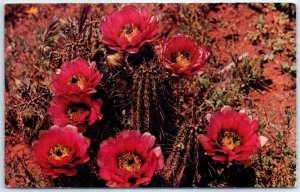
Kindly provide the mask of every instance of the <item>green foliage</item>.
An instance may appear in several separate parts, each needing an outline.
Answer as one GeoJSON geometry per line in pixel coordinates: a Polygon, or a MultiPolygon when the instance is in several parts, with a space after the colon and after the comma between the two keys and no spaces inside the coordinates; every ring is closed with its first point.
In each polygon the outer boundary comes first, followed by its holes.
{"type": "Polygon", "coordinates": [[[211,87],[211,83],[209,79],[207,78],[200,78],[200,80],[201,86],[205,88],[206,89],[210,88],[211,87]]]}
{"type": "Polygon", "coordinates": [[[263,67],[262,63],[270,59],[269,57],[250,60],[246,57],[241,60],[243,61],[241,61],[236,57],[238,56],[232,56],[233,60],[236,65],[236,69],[233,73],[233,77],[239,79],[241,83],[240,86],[242,92],[247,93],[249,92],[250,88],[252,88],[256,90],[265,90],[271,83],[272,85],[272,80],[268,79],[265,79],[264,75],[263,74],[263,67]]]}

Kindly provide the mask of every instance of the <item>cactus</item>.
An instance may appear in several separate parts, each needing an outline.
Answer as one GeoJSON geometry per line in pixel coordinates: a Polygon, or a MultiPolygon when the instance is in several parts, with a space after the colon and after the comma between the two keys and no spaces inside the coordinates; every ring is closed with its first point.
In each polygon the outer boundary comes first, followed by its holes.
{"type": "MultiPolygon", "coordinates": [[[[148,45],[143,46],[139,53],[130,55],[124,54],[122,56],[123,60],[116,62],[116,65],[109,65],[107,60],[111,52],[105,45],[101,43],[100,28],[101,19],[99,15],[91,14],[90,6],[84,6],[78,20],[74,19],[53,19],[44,35],[43,45],[40,46],[40,53],[43,60],[47,61],[47,66],[52,74],[60,67],[62,63],[79,57],[86,57],[90,62],[95,61],[98,69],[104,74],[101,84],[97,88],[97,92],[94,97],[100,95],[104,102],[104,119],[100,122],[92,126],[85,134],[91,138],[92,142],[91,148],[96,151],[100,142],[110,136],[114,136],[119,131],[125,129],[136,129],[142,132],[149,132],[155,136],[165,155],[165,167],[158,175],[163,178],[164,186],[196,185],[200,180],[200,175],[198,170],[199,164],[199,145],[197,141],[197,130],[195,127],[191,128],[189,118],[183,122],[179,114],[180,110],[179,95],[174,95],[173,91],[186,92],[178,85],[178,78],[171,76],[165,70],[160,63],[159,59],[155,57],[154,51],[152,47],[148,45]]],[[[63,177],[54,180],[54,184],[58,186],[70,186],[75,183],[79,186],[87,186],[87,181],[81,179],[83,174],[92,181],[91,186],[105,186],[102,181],[97,181],[96,161],[92,160],[87,165],[83,165],[80,169],[79,174],[71,178],[63,177]]],[[[30,116],[35,119],[35,109],[30,108],[30,113],[24,109],[24,113],[20,113],[21,116],[17,118],[19,124],[30,116]]],[[[45,103],[50,102],[51,96],[48,88],[44,88],[47,94],[45,103]]],[[[34,135],[35,138],[38,130],[42,129],[41,125],[46,125],[38,122],[38,127],[34,135]]],[[[46,116],[46,110],[37,112],[46,116]]],[[[31,133],[26,133],[28,137],[31,133]]]]}

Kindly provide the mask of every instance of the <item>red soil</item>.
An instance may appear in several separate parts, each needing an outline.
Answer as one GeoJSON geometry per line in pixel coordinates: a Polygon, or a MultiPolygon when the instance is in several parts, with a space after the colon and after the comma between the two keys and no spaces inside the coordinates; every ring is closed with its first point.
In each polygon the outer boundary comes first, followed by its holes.
{"type": "MultiPolygon", "coordinates": [[[[211,22],[214,21],[215,25],[210,25],[205,33],[209,39],[213,39],[216,43],[212,43],[211,50],[219,62],[226,65],[232,62],[231,55],[234,53],[240,55],[247,53],[249,54],[249,58],[257,58],[261,56],[272,52],[272,47],[269,45],[268,40],[275,39],[282,44],[284,51],[280,53],[274,53],[274,58],[268,61],[264,66],[263,75],[266,79],[270,79],[274,82],[266,90],[260,91],[252,89],[249,94],[253,100],[255,105],[255,114],[258,118],[266,116],[267,119],[273,118],[274,122],[282,124],[282,120],[284,120],[285,112],[287,108],[295,108],[296,106],[295,81],[290,74],[282,74],[281,70],[281,65],[288,60],[287,55],[287,51],[292,48],[280,34],[291,35],[292,38],[295,38],[295,31],[289,31],[285,28],[290,28],[295,29],[295,20],[281,24],[280,21],[280,12],[276,10],[272,10],[268,8],[262,7],[261,11],[265,14],[265,23],[268,27],[268,39],[262,37],[261,32],[257,28],[257,24],[259,19],[259,15],[255,10],[249,9],[248,4],[240,4],[237,9],[233,6],[229,6],[225,5],[219,6],[220,11],[214,12],[209,12],[207,19],[211,22]],[[259,37],[261,42],[254,45],[251,40],[252,35],[260,35],[259,37]],[[225,36],[238,34],[235,40],[226,40],[225,36]],[[228,27],[222,27],[222,23],[227,23],[228,27]],[[264,54],[261,54],[261,49],[264,54]]],[[[294,120],[292,127],[296,128],[294,120]]],[[[294,130],[290,133],[294,134],[294,130]]],[[[294,135],[291,135],[293,139],[294,135]]],[[[271,130],[266,130],[267,132],[271,130]]]]}

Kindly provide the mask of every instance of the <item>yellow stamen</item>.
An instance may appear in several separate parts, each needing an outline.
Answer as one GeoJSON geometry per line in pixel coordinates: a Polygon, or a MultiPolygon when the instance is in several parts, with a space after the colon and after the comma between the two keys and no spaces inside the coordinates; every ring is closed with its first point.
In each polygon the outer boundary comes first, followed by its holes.
{"type": "Polygon", "coordinates": [[[176,63],[178,63],[180,67],[180,68],[184,69],[188,67],[190,65],[190,61],[191,55],[190,57],[189,53],[183,52],[178,52],[175,57],[176,63]]]}
{"type": "Polygon", "coordinates": [[[58,144],[58,145],[55,146],[51,148],[49,152],[49,156],[53,159],[60,161],[61,160],[65,157],[69,156],[71,151],[71,148],[70,147],[58,144]]]}
{"type": "Polygon", "coordinates": [[[81,91],[82,90],[84,89],[84,85],[83,81],[78,81],[78,83],[77,84],[81,91]]]}
{"type": "Polygon", "coordinates": [[[84,88],[84,83],[85,79],[83,75],[79,74],[75,75],[74,75],[68,79],[67,83],[68,85],[72,84],[76,84],[80,89],[81,90],[85,89],[84,88]]]}
{"type": "Polygon", "coordinates": [[[140,156],[135,153],[127,152],[129,153],[124,153],[119,156],[117,161],[118,165],[119,168],[128,170],[129,171],[133,173],[134,173],[138,172],[142,165],[142,160],[141,156],[140,156]]]}
{"type": "Polygon", "coordinates": [[[223,133],[221,137],[221,145],[228,148],[228,149],[233,150],[234,150],[240,146],[241,142],[240,136],[238,134],[233,131],[227,131],[223,132],[223,133]]]}
{"type": "Polygon", "coordinates": [[[131,42],[134,37],[138,34],[139,30],[137,26],[132,23],[130,24],[126,24],[121,32],[121,37],[126,37],[129,42],[131,42]]]}
{"type": "Polygon", "coordinates": [[[68,119],[73,120],[75,119],[81,114],[86,111],[89,111],[90,110],[89,106],[85,105],[87,104],[81,103],[71,103],[66,107],[65,112],[65,114],[70,118],[68,119]]]}

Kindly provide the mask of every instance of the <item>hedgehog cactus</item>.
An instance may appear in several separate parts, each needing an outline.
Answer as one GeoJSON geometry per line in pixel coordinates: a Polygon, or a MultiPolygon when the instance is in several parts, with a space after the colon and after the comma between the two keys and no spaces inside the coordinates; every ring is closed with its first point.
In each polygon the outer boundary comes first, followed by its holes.
{"type": "MultiPolygon", "coordinates": [[[[99,29],[101,21],[98,16],[93,15],[89,16],[89,8],[84,6],[79,21],[71,19],[65,20],[54,20],[45,34],[45,41],[44,50],[50,51],[47,55],[55,55],[55,57],[48,57],[49,62],[55,66],[60,67],[63,63],[80,57],[84,57],[89,61],[95,61],[98,69],[103,75],[101,82],[101,86],[98,86],[96,95],[101,93],[106,106],[113,109],[107,113],[103,108],[104,118],[109,119],[105,122],[117,121],[117,123],[112,123],[107,127],[114,127],[118,130],[127,129],[138,130],[142,133],[149,132],[154,135],[161,146],[166,159],[164,168],[157,174],[162,177],[166,186],[178,186],[189,183],[189,185],[196,185],[200,179],[200,175],[198,171],[199,159],[199,143],[196,136],[198,131],[194,128],[190,128],[185,124],[181,125],[176,125],[179,111],[176,104],[177,96],[172,94],[172,90],[176,89],[176,83],[180,77],[167,71],[161,63],[161,57],[156,45],[152,44],[149,39],[141,45],[137,44],[134,53],[124,51],[119,53],[111,50],[102,43],[99,29]],[[187,174],[187,169],[193,169],[193,179],[190,183],[184,175],[187,174]],[[54,39],[60,40],[54,43],[49,40],[54,39]],[[192,157],[195,162],[189,162],[192,157]]],[[[108,136],[114,137],[116,131],[112,130],[106,130],[108,136]]],[[[152,33],[150,36],[144,38],[155,38],[152,33]]],[[[150,22],[155,26],[153,17],[150,22]]],[[[135,11],[133,7],[129,7],[130,11],[135,11]]],[[[110,47],[113,42],[110,36],[110,47]]],[[[143,10],[143,14],[145,14],[145,7],[143,10]]],[[[203,65],[206,59],[200,64],[203,65]]],[[[118,16],[114,13],[114,18],[118,16]]],[[[131,32],[128,28],[127,32],[131,32]]]]}
{"type": "Polygon", "coordinates": [[[170,153],[168,157],[165,161],[165,165],[163,169],[160,174],[165,181],[167,186],[171,186],[176,187],[189,185],[194,186],[199,182],[201,177],[199,171],[199,145],[197,141],[196,133],[196,129],[188,127],[185,125],[183,125],[176,136],[170,153]]]}
{"type": "MultiPolygon", "coordinates": [[[[86,157],[80,164],[86,164],[76,168],[72,167],[73,171],[70,175],[79,174],[69,179],[62,177],[55,180],[57,184],[67,186],[74,180],[80,184],[86,181],[87,177],[94,181],[104,179],[100,182],[92,182],[90,186],[105,186],[104,180],[107,186],[116,187],[120,186],[125,187],[145,185],[174,187],[183,186],[199,186],[203,177],[207,177],[207,173],[203,173],[201,166],[211,164],[205,158],[205,152],[200,144],[205,142],[205,115],[215,109],[214,104],[206,105],[206,99],[212,94],[200,79],[199,73],[204,72],[207,60],[210,54],[204,45],[200,45],[191,37],[179,34],[164,38],[168,34],[160,35],[156,18],[150,15],[145,7],[137,8],[133,6],[128,6],[113,12],[105,18],[93,13],[92,9],[85,5],[78,20],[74,19],[55,19],[49,26],[44,35],[44,43],[40,48],[40,53],[45,60],[49,62],[50,72],[55,73],[51,89],[55,95],[48,111],[57,127],[72,125],[76,126],[72,134],[86,137],[90,139],[91,146],[90,162],[86,157]],[[114,156],[109,156],[109,149],[113,149],[114,156]],[[111,161],[118,162],[112,165],[111,161]],[[144,146],[149,148],[146,152],[144,146]],[[155,142],[157,147],[153,148],[155,142]],[[94,152],[99,151],[98,155],[94,152]]],[[[210,140],[210,145],[206,144],[205,148],[211,156],[216,155],[218,148],[211,152],[210,146],[217,142],[208,133],[210,140]]],[[[46,94],[48,104],[45,108],[49,107],[50,95],[48,88],[46,94]]],[[[65,156],[69,158],[69,151],[64,148],[65,156]]],[[[65,159],[58,154],[55,159],[65,159]]],[[[39,150],[39,146],[35,144],[35,150],[39,150]]],[[[218,143],[218,147],[223,147],[222,143],[218,143]]],[[[256,128],[252,133],[256,136],[256,128]]],[[[255,152],[246,155],[247,158],[255,152]]],[[[47,109],[43,109],[46,115],[47,109]]],[[[55,172],[55,176],[61,175],[55,172]]],[[[85,147],[84,153],[88,152],[85,147]]],[[[41,129],[40,124],[37,129],[41,129]]]]}

